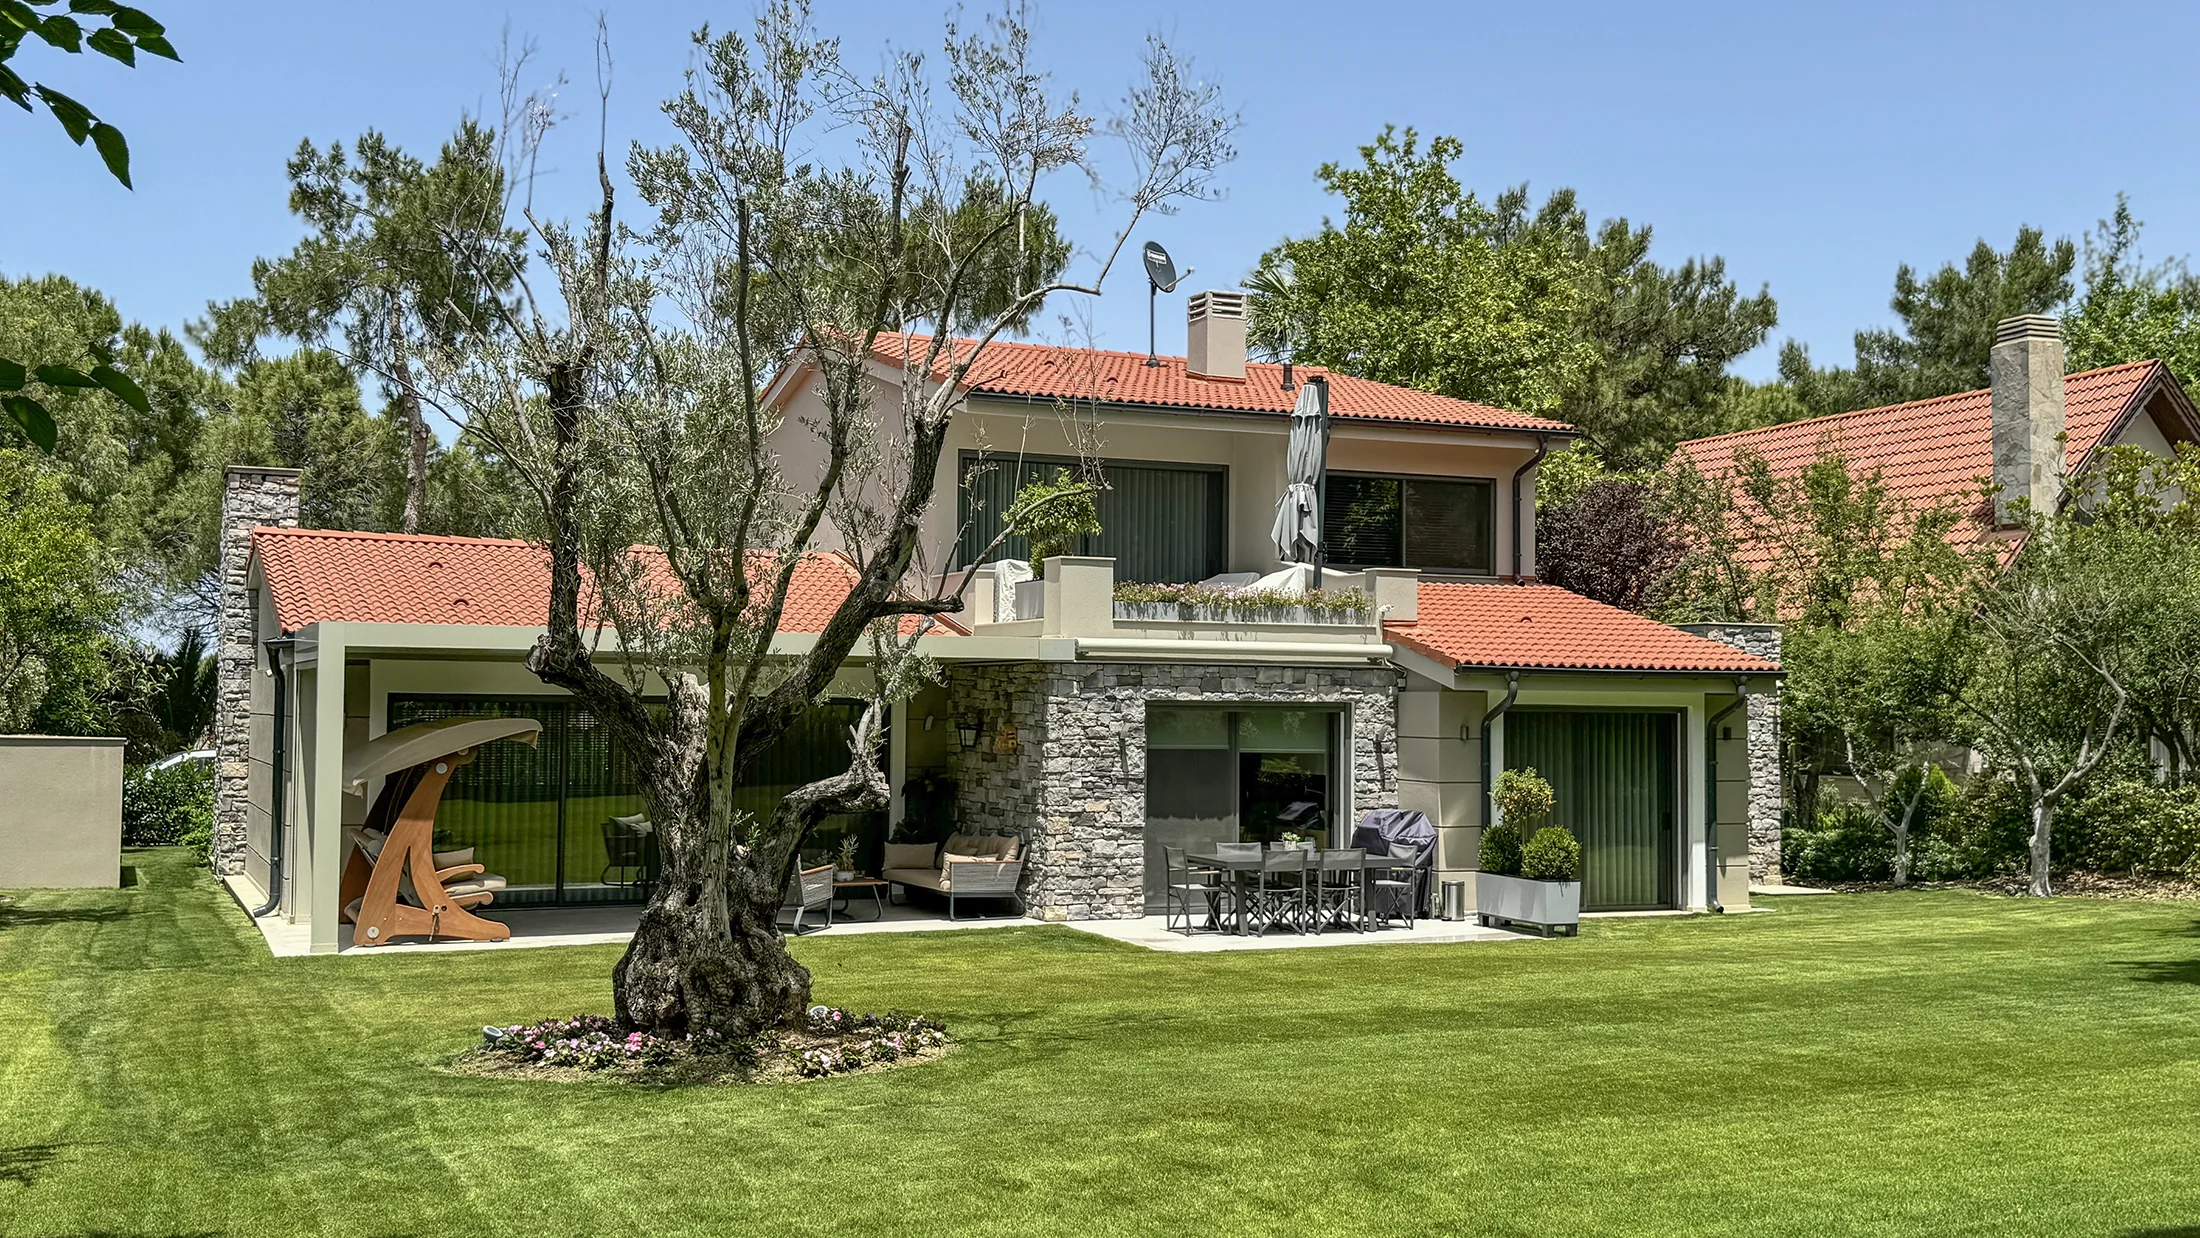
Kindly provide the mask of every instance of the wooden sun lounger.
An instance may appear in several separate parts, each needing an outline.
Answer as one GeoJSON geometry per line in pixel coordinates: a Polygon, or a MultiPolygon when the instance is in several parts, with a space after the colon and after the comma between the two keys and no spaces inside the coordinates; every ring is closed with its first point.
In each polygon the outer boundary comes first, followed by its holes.
{"type": "Polygon", "coordinates": [[[473,749],[441,757],[426,766],[373,861],[363,845],[355,844],[348,858],[340,898],[354,924],[352,944],[363,947],[385,945],[399,935],[483,941],[509,940],[510,927],[474,915],[468,910],[493,901],[493,890],[488,889],[453,895],[445,885],[486,873],[483,866],[474,862],[438,870],[434,859],[433,834],[436,809],[453,770],[475,758],[473,749]],[[418,905],[404,901],[402,893],[409,893],[418,905]]]}

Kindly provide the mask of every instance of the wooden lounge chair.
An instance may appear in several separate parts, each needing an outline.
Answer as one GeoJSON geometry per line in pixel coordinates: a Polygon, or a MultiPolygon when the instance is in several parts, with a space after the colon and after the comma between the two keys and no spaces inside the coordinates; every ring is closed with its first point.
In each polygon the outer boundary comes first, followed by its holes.
{"type": "Polygon", "coordinates": [[[475,916],[471,910],[489,904],[506,881],[472,860],[471,851],[438,853],[433,848],[435,813],[453,771],[473,760],[480,745],[507,737],[533,743],[541,725],[532,719],[448,719],[391,732],[346,756],[346,784],[362,789],[367,778],[386,776],[384,789],[348,857],[340,897],[357,946],[379,946],[404,935],[484,941],[508,940],[510,926],[475,916]]]}

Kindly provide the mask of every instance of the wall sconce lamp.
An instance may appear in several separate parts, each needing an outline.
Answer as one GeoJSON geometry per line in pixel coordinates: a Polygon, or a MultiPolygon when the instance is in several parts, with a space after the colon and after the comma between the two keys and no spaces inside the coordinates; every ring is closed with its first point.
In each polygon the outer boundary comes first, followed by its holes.
{"type": "Polygon", "coordinates": [[[980,719],[973,714],[959,719],[956,728],[959,741],[963,748],[972,749],[977,746],[979,734],[982,728],[980,719]]]}

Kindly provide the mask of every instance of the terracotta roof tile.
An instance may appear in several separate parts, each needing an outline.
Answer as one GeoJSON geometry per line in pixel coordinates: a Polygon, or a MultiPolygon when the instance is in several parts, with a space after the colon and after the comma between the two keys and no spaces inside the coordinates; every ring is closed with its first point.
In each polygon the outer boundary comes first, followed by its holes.
{"type": "MultiPolygon", "coordinates": [[[[1949,539],[1959,545],[1975,545],[1992,521],[1978,482],[1992,473],[1992,391],[1982,389],[1921,401],[1839,414],[1681,443],[1678,449],[1706,477],[1732,473],[1737,457],[1746,450],[1761,455],[1777,477],[1798,474],[1830,448],[1839,451],[1859,477],[1877,470],[1889,493],[1915,512],[1952,500],[1965,505],[1973,518],[1959,523],[1949,539]]],[[[2068,469],[2074,473],[2160,369],[2160,362],[2144,361],[2069,375],[2065,380],[2068,469]]],[[[1745,559],[1759,565],[1769,556],[1745,550],[1745,559]]]]}
{"type": "MultiPolygon", "coordinates": [[[[460,624],[540,628],[548,622],[549,558],[544,547],[515,540],[262,527],[254,529],[253,544],[282,629],[291,633],[318,622],[460,624]]],[[[857,580],[854,564],[839,554],[813,553],[797,568],[780,631],[792,633],[819,633],[857,580]]]]}
{"type": "Polygon", "coordinates": [[[1724,673],[1774,673],[1778,665],[1726,645],[1550,585],[1492,585],[1422,582],[1418,589],[1416,621],[1384,625],[1391,641],[1456,667],[1724,673]]]}
{"type": "MultiPolygon", "coordinates": [[[[1145,354],[998,340],[987,345],[965,383],[969,390],[994,395],[1098,401],[1105,404],[1289,415],[1298,393],[1282,389],[1282,365],[1249,362],[1245,382],[1193,378],[1183,357],[1158,357],[1159,365],[1147,366],[1145,354]]],[[[1400,386],[1333,373],[1321,367],[1303,366],[1294,369],[1298,378],[1320,374],[1331,381],[1331,414],[1342,419],[1571,435],[1567,423],[1400,386]]],[[[930,335],[880,335],[873,350],[882,361],[896,366],[921,364],[930,335]]],[[[949,359],[943,355],[934,372],[943,374],[949,359]]],[[[969,341],[957,340],[957,348],[967,348],[969,341]]]]}

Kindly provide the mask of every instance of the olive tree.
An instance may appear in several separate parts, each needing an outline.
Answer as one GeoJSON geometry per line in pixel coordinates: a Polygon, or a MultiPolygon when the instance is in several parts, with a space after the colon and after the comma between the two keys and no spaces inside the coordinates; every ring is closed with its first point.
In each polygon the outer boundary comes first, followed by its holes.
{"type": "MultiPolygon", "coordinates": [[[[625,165],[647,208],[638,227],[624,225],[603,153],[596,159],[600,204],[577,225],[518,209],[538,257],[514,277],[515,296],[432,376],[433,398],[510,464],[531,491],[550,570],[547,629],[526,664],[597,715],[637,775],[659,840],[661,868],[613,980],[619,1017],[632,1028],[741,1034],[797,1019],[809,1000],[810,975],[788,955],[772,917],[807,832],[825,814],[883,807],[888,791],[878,760],[884,708],[919,675],[914,642],[935,616],[959,610],[960,579],[934,571],[922,535],[950,426],[988,343],[1058,294],[1096,295],[1139,219],[1209,195],[1236,121],[1165,41],[1149,39],[1142,72],[1112,119],[1094,119],[1033,64],[1026,13],[1014,6],[975,29],[943,22],[939,62],[895,52],[874,75],[854,71],[797,0],[774,0],[745,34],[699,33],[687,87],[664,106],[680,140],[662,149],[632,148],[625,165]],[[867,648],[878,671],[871,701],[852,731],[849,769],[791,792],[767,820],[745,819],[733,806],[741,773],[823,696],[850,657],[867,648]],[[1029,228],[1051,176],[1082,171],[1111,186],[1123,220],[1073,280],[1029,260],[1029,228]],[[821,630],[798,645],[777,641],[804,557],[825,544],[846,548],[856,582],[821,630]],[[801,423],[783,423],[765,398],[773,375],[803,366],[823,408],[801,423]],[[822,466],[815,478],[779,467],[789,436],[813,437],[822,466]],[[1092,147],[1113,138],[1107,163],[1092,147]]],[[[509,164],[530,167],[553,113],[507,79],[509,164]]],[[[608,92],[608,56],[599,40],[599,87],[608,92]]]]}

